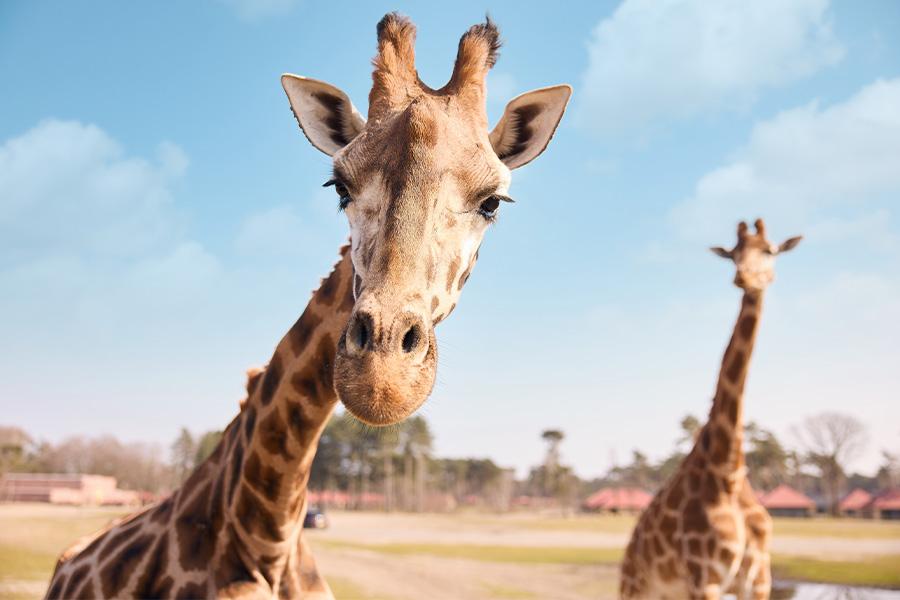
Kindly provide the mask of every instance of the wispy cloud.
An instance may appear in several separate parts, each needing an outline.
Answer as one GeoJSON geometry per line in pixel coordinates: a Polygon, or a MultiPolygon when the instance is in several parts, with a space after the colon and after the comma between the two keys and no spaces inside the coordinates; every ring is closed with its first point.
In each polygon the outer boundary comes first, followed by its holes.
{"type": "Polygon", "coordinates": [[[580,92],[582,98],[579,119],[588,128],[602,132],[644,129],[666,119],[692,117],[710,111],[742,109],[753,103],[760,91],[805,77],[840,60],[845,52],[831,30],[828,0],[805,0],[785,3],[779,0],[706,2],[701,0],[624,0],[612,16],[598,23],[588,45],[589,63],[580,92]]]}
{"type": "Polygon", "coordinates": [[[785,111],[755,126],[745,147],[737,152],[735,160],[711,171],[699,179],[692,194],[672,210],[671,220],[681,235],[689,239],[708,241],[708,231],[726,231],[738,220],[760,215],[772,218],[783,228],[798,229],[810,227],[811,232],[823,234],[819,240],[811,236],[811,241],[843,241],[854,235],[865,240],[876,235],[875,246],[889,250],[895,243],[885,226],[890,220],[890,208],[900,196],[900,79],[875,81],[846,100],[828,107],[821,107],[817,102],[785,111]]]}
{"type": "Polygon", "coordinates": [[[42,122],[32,129],[5,142],[0,148],[0,250],[7,261],[25,261],[59,253],[71,253],[109,258],[134,256],[153,249],[178,234],[179,218],[172,208],[171,186],[187,168],[188,159],[180,148],[170,143],[161,143],[156,160],[126,156],[120,145],[98,127],[73,121],[50,120],[42,122]]]}

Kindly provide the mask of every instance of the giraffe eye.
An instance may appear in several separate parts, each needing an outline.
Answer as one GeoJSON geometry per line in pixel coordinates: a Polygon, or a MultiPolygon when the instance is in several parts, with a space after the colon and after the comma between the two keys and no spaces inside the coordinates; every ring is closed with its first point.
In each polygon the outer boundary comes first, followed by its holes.
{"type": "Polygon", "coordinates": [[[332,179],[323,184],[324,187],[334,186],[336,192],[339,198],[339,210],[343,211],[352,201],[349,191],[343,183],[336,179],[332,179]]]}
{"type": "Polygon", "coordinates": [[[497,196],[491,196],[482,202],[477,210],[483,217],[489,221],[493,221],[496,217],[497,212],[501,199],[497,196]]]}

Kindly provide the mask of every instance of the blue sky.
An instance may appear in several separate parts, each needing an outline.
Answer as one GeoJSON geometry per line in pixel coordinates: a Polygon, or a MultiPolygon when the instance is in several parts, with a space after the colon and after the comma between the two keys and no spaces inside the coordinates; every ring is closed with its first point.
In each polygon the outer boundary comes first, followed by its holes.
{"type": "Polygon", "coordinates": [[[236,411],[246,367],[264,362],[330,266],[348,230],[331,192],[320,189],[331,164],[300,135],[277,78],[286,71],[323,79],[343,89],[365,113],[376,21],[389,9],[408,13],[418,25],[417,62],[423,80],[437,87],[447,81],[460,34],[489,10],[506,42],[489,82],[489,114],[494,122],[508,99],[532,88],[566,82],[576,89],[568,112],[547,153],[512,176],[515,199],[489,233],[458,309],[438,330],[441,356],[436,390],[422,411],[433,425],[439,454],[488,456],[520,470],[541,460],[540,430],[556,426],[567,433],[563,454],[582,476],[598,475],[637,446],[658,459],[671,449],[682,414],[707,412],[718,366],[740,301],[730,266],[705,248],[733,243],[735,221],[764,216],[774,239],[802,233],[807,240],[777,264],[748,386],[746,415],[796,443],[791,427],[825,409],[853,413],[868,427],[869,444],[854,466],[873,471],[882,449],[900,452],[900,224],[900,3],[815,0],[705,3],[698,0],[569,3],[556,12],[515,2],[453,2],[451,10],[413,3],[234,0],[184,3],[4,2],[0,8],[0,398],[5,420],[51,440],[70,434],[113,433],[125,439],[169,442],[182,424],[198,431],[224,426],[236,411]]]}

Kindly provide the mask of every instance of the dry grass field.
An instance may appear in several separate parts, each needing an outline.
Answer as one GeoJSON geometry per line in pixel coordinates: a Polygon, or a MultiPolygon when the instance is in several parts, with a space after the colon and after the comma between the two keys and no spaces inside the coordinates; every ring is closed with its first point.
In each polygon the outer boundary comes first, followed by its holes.
{"type": "MultiPolygon", "coordinates": [[[[420,515],[341,512],[330,512],[331,526],[325,530],[308,532],[320,566],[338,598],[386,600],[544,598],[579,600],[616,597],[617,565],[634,520],[627,516],[580,516],[565,518],[518,514],[493,516],[480,514],[420,515]]],[[[818,519],[810,520],[777,520],[774,547],[776,576],[782,580],[799,580],[900,589],[900,523],[818,519]]],[[[110,509],[62,507],[0,504],[0,598],[36,598],[42,596],[57,554],[75,539],[98,528],[122,512],[110,509]]]]}

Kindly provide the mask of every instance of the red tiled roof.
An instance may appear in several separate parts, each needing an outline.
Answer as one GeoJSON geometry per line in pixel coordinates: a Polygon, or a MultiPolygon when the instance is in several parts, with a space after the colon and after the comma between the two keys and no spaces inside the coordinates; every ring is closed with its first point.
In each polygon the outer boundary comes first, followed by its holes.
{"type": "Polygon", "coordinates": [[[900,510],[900,488],[894,488],[883,491],[872,500],[870,507],[880,510],[900,510]]]}
{"type": "Polygon", "coordinates": [[[763,496],[761,500],[762,505],[768,509],[815,509],[815,503],[806,495],[783,483],[763,496]]]}
{"type": "Polygon", "coordinates": [[[841,500],[839,507],[841,511],[845,511],[860,510],[872,501],[873,496],[868,492],[860,488],[856,488],[841,500]]]}
{"type": "Polygon", "coordinates": [[[637,488],[619,487],[621,488],[605,488],[598,491],[593,494],[586,499],[583,504],[587,509],[621,510],[641,510],[647,507],[652,500],[652,496],[648,493],[641,489],[637,488]]]}

